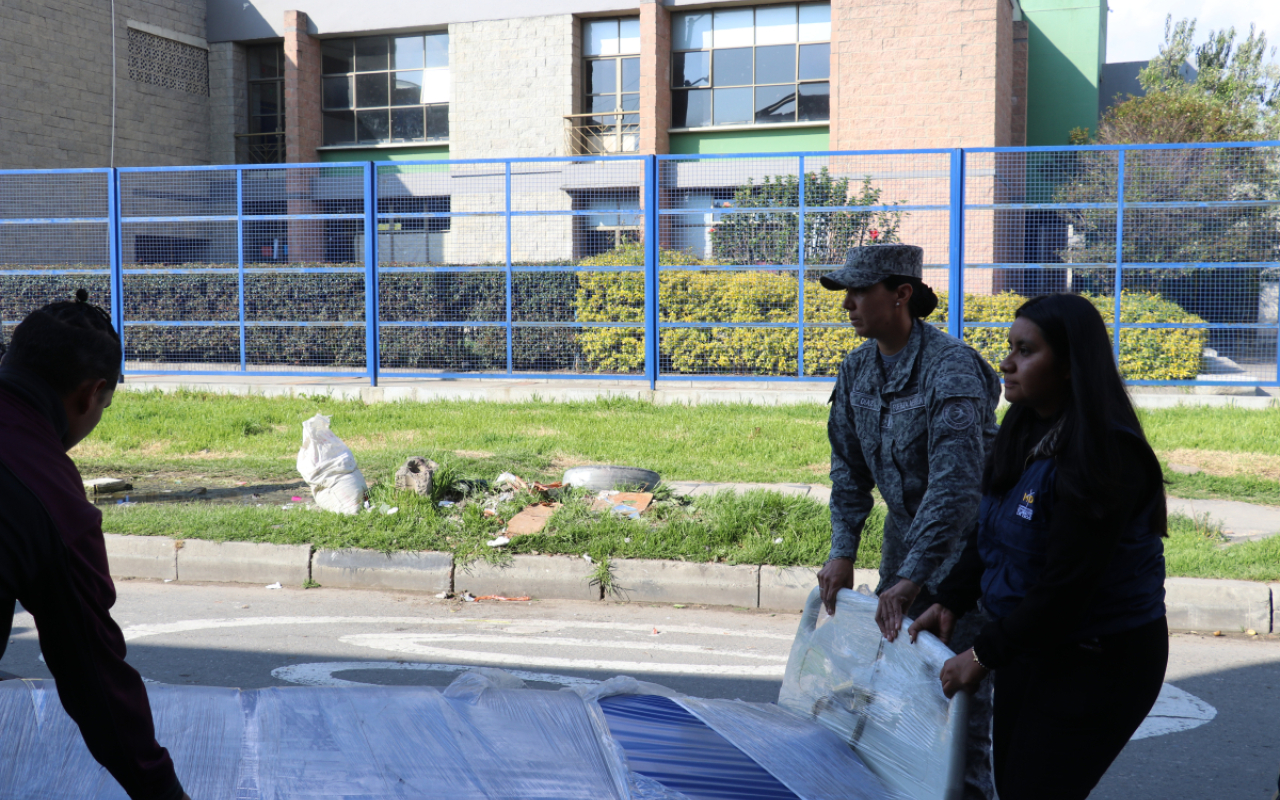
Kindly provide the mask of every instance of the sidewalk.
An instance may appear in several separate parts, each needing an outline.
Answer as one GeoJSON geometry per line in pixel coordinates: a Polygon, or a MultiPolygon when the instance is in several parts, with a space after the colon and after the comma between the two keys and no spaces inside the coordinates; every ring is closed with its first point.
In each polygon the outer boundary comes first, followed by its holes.
{"type": "MultiPolygon", "coordinates": [[[[604,398],[625,398],[661,404],[697,405],[739,403],[765,405],[826,404],[834,385],[830,382],[789,380],[751,381],[660,379],[653,390],[644,380],[546,379],[501,378],[449,379],[398,378],[391,375],[381,376],[378,387],[371,387],[367,378],[234,375],[225,376],[129,374],[122,388],[131,391],[157,390],[171,392],[185,389],[219,394],[279,397],[318,395],[375,403],[401,401],[464,400],[495,402],[521,402],[533,400],[580,402],[604,398]]],[[[1166,408],[1181,405],[1263,409],[1276,407],[1280,400],[1262,390],[1245,387],[1134,387],[1133,400],[1140,408],[1166,408]]]]}

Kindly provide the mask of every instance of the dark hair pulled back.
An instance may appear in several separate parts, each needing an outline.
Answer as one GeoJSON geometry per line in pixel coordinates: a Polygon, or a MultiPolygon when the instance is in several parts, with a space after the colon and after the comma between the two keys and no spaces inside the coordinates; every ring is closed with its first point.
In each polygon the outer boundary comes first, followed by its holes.
{"type": "Polygon", "coordinates": [[[105,379],[113,388],[119,380],[122,357],[121,341],[108,313],[100,307],[88,302],[89,294],[85,288],[75,291],[75,300],[51,303],[29,314],[14,330],[3,361],[4,365],[23,369],[41,378],[60,394],[67,394],[86,380],[105,379]]]}
{"type": "Polygon", "coordinates": [[[913,318],[920,319],[925,319],[937,308],[939,301],[933,290],[919,278],[895,275],[885,278],[882,282],[885,287],[892,291],[903,285],[911,285],[913,289],[912,295],[908,304],[908,311],[913,318]]]}
{"type": "MultiPolygon", "coordinates": [[[[1059,485],[1067,501],[1099,520],[1120,502],[1131,480],[1119,472],[1122,427],[1143,442],[1145,467],[1162,481],[1162,469],[1146,438],[1116,365],[1105,322],[1094,304],[1077,294],[1058,293],[1038,296],[1025,302],[1014,315],[1036,325],[1058,364],[1067,364],[1070,374],[1056,454],[1059,485]]],[[[1026,466],[1020,455],[1037,443],[1030,441],[1036,411],[1016,403],[1007,411],[988,458],[983,477],[983,493],[1004,494],[1016,484],[1026,466]]],[[[1164,504],[1159,504],[1153,528],[1163,535],[1168,535],[1164,504]]]]}

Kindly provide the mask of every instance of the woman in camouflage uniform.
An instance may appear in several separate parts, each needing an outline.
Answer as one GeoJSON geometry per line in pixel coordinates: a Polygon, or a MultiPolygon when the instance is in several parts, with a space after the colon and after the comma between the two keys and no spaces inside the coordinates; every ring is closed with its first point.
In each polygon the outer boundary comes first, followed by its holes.
{"type": "MultiPolygon", "coordinates": [[[[828,429],[831,446],[831,494],[832,542],[829,561],[817,575],[828,613],[834,613],[837,591],[853,587],[854,566],[864,524],[873,506],[872,489],[877,487],[887,506],[878,588],[877,622],[888,641],[897,639],[905,613],[913,617],[931,606],[936,589],[958,559],[977,519],[985,454],[997,431],[994,411],[1002,393],[998,377],[974,349],[923,321],[938,305],[936,294],[922,282],[923,249],[914,246],[885,244],[850,249],[845,266],[820,279],[827,289],[846,291],[844,307],[856,332],[869,340],[844,359],[832,397],[828,429]]],[[[975,704],[970,734],[966,798],[991,797],[987,723],[990,707],[984,690],[975,704]]],[[[973,614],[951,635],[951,645],[964,650],[981,626],[981,615],[973,614]]]]}

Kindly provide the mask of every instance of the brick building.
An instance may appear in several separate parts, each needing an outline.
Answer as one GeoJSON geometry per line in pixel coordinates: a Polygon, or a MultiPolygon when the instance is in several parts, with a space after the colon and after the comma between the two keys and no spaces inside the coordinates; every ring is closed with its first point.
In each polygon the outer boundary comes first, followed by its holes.
{"type": "Polygon", "coordinates": [[[1095,124],[1107,11],[1103,0],[856,0],[746,4],[736,0],[548,0],[534,4],[503,0],[450,3],[315,1],[296,11],[291,0],[120,0],[114,5],[76,0],[9,0],[0,7],[0,168],[33,168],[551,156],[591,153],[697,153],[1062,144],[1070,127],[1095,124]]]}

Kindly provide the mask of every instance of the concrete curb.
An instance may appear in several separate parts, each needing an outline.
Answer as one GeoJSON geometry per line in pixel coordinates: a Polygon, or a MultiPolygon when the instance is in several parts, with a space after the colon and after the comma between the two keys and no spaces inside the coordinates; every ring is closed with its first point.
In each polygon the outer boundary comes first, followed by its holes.
{"type": "Polygon", "coordinates": [[[475,596],[491,595],[524,596],[553,599],[600,600],[601,587],[590,583],[596,568],[588,561],[568,556],[548,556],[514,555],[510,564],[497,566],[481,561],[476,561],[455,567],[453,591],[457,592],[468,591],[475,596]]]}
{"type": "Polygon", "coordinates": [[[619,559],[611,562],[611,596],[627,601],[697,603],[754,608],[759,608],[759,579],[761,568],[757,566],[636,559],[619,559]]]}
{"type": "Polygon", "coordinates": [[[245,542],[222,542],[188,539],[179,543],[177,557],[177,580],[186,581],[270,584],[278,582],[284,585],[302,586],[310,579],[311,545],[281,545],[245,542]]]}
{"type": "Polygon", "coordinates": [[[386,553],[356,549],[328,550],[320,549],[311,556],[310,576],[315,583],[336,588],[367,588],[437,593],[451,591],[453,576],[453,560],[450,554],[429,551],[386,553]]]}
{"type": "MultiPolygon", "coordinates": [[[[451,553],[423,552],[389,554],[362,550],[320,550],[314,553],[309,545],[281,545],[106,534],[105,538],[112,577],[221,583],[282,584],[299,588],[312,579],[321,586],[431,593],[468,591],[474,595],[530,596],[539,599],[603,600],[718,605],[798,612],[816,581],[817,567],[779,567],[617,558],[610,565],[610,591],[605,596],[600,585],[591,583],[598,569],[591,562],[568,556],[514,555],[508,564],[497,566],[478,561],[456,566],[451,553]]],[[[1280,583],[1170,577],[1165,583],[1169,625],[1173,630],[1280,633],[1280,617],[1275,608],[1280,601],[1280,583]]],[[[878,570],[855,570],[855,585],[877,586],[878,570]]]]}
{"type": "Polygon", "coordinates": [[[110,572],[113,577],[149,579],[171,581],[177,579],[177,543],[173,538],[163,537],[136,536],[104,534],[110,572]]]}

